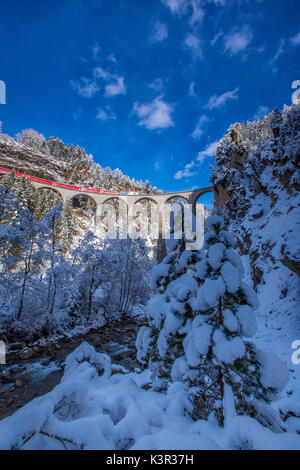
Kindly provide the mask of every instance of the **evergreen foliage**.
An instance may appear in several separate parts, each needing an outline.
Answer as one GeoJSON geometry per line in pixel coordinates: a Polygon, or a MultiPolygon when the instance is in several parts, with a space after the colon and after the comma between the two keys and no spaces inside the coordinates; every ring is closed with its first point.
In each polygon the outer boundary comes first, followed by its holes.
{"type": "Polygon", "coordinates": [[[192,405],[192,417],[196,419],[214,417],[222,425],[225,417],[225,388],[230,391],[226,394],[232,395],[234,412],[254,417],[264,424],[278,430],[279,425],[275,415],[267,405],[285,385],[287,378],[287,371],[279,359],[272,355],[260,351],[247,339],[256,333],[256,321],[254,311],[257,306],[257,297],[252,288],[243,280],[244,272],[240,257],[234,249],[235,241],[231,234],[223,229],[223,219],[216,214],[205,220],[210,230],[206,235],[204,249],[198,252],[183,251],[181,241],[177,246],[153,271],[151,278],[152,285],[158,292],[147,304],[149,327],[143,326],[137,338],[138,359],[151,369],[154,389],[167,390],[172,383],[179,382],[184,383],[192,405]],[[268,371],[264,363],[268,363],[268,371]]]}

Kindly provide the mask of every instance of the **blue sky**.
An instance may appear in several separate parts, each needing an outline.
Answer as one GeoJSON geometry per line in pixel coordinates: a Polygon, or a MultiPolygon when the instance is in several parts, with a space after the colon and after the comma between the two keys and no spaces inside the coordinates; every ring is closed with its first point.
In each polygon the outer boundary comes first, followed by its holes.
{"type": "Polygon", "coordinates": [[[291,103],[292,82],[300,78],[299,62],[300,42],[300,7],[299,0],[36,0],[0,0],[0,42],[1,46],[0,79],[5,81],[7,89],[7,103],[0,106],[0,119],[3,124],[3,132],[13,135],[25,128],[33,128],[47,136],[54,135],[69,143],[82,145],[103,166],[118,167],[126,174],[139,179],[147,179],[154,185],[166,190],[181,190],[208,185],[216,142],[221,138],[230,124],[259,117],[275,107],[291,103]]]}

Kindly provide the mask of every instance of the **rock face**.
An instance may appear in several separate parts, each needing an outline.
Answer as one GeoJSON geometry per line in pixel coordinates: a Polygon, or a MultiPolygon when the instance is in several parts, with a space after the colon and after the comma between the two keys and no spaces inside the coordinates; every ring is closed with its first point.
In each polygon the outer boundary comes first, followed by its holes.
{"type": "Polygon", "coordinates": [[[299,194],[300,128],[300,105],[285,106],[282,113],[276,109],[261,121],[248,122],[247,124],[236,124],[230,127],[227,133],[220,142],[215,157],[216,165],[212,175],[216,208],[224,217],[227,225],[237,238],[240,251],[243,256],[245,265],[259,295],[260,303],[259,313],[262,324],[267,326],[269,333],[278,339],[278,344],[290,365],[291,341],[300,337],[299,292],[300,258],[300,198],[299,194]]]}
{"type": "Polygon", "coordinates": [[[14,169],[19,172],[30,174],[34,176],[51,180],[64,181],[66,166],[55,159],[50,154],[15,141],[12,137],[4,134],[0,134],[0,166],[10,169],[14,169]]]}
{"type": "Polygon", "coordinates": [[[238,236],[241,254],[250,255],[254,283],[258,284],[262,278],[258,271],[262,271],[259,266],[263,258],[268,260],[269,265],[276,264],[279,260],[291,271],[299,275],[299,262],[297,240],[293,238],[296,228],[299,203],[300,123],[300,106],[285,107],[282,114],[276,109],[261,121],[250,122],[246,124],[236,124],[230,127],[227,133],[220,142],[216,155],[216,166],[212,176],[214,187],[216,209],[225,216],[227,223],[234,227],[238,236]],[[275,219],[277,223],[277,229],[272,229],[271,233],[267,233],[275,219]]]}

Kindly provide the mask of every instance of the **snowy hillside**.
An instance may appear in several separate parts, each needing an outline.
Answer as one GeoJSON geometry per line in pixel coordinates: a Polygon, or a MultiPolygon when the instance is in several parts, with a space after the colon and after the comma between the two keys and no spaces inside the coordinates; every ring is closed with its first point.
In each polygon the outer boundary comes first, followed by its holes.
{"type": "Polygon", "coordinates": [[[262,121],[247,123],[247,126],[238,124],[231,126],[228,132],[220,142],[216,155],[216,166],[211,179],[215,185],[216,207],[225,217],[228,229],[232,231],[237,239],[249,280],[253,282],[259,299],[258,318],[258,331],[256,337],[256,344],[264,349],[278,354],[288,365],[290,372],[290,380],[285,389],[285,396],[298,403],[300,399],[300,368],[291,361],[293,352],[292,343],[300,338],[300,285],[299,281],[300,267],[300,209],[299,178],[300,138],[300,106],[284,107],[282,115],[277,109],[262,121]]]}

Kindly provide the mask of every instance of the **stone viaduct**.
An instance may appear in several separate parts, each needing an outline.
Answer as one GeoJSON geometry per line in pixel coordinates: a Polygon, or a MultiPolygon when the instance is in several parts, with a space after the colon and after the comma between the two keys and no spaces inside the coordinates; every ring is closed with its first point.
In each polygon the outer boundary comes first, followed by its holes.
{"type": "MultiPolygon", "coordinates": [[[[160,209],[167,206],[172,207],[168,204],[179,199],[188,204],[193,214],[196,214],[196,207],[199,197],[205,194],[213,191],[213,187],[206,187],[193,190],[167,193],[149,194],[122,194],[96,193],[84,188],[81,190],[65,188],[57,186],[50,186],[41,182],[34,181],[30,181],[37,191],[51,189],[59,193],[64,205],[75,197],[82,196],[90,198],[94,203],[96,208],[95,221],[96,225],[100,224],[103,218],[104,204],[115,201],[122,201],[127,209],[127,220],[130,224],[135,222],[135,212],[136,204],[140,202],[150,201],[160,209]]],[[[157,238],[157,256],[159,263],[166,254],[166,248],[163,233],[165,233],[165,227],[170,225],[169,212],[166,212],[167,215],[161,216],[159,228],[159,235],[157,238]]]]}
{"type": "Polygon", "coordinates": [[[139,202],[142,202],[146,200],[154,202],[158,205],[162,205],[166,203],[170,203],[174,198],[181,198],[191,205],[193,213],[195,213],[195,206],[200,196],[213,191],[213,187],[208,187],[197,189],[177,192],[152,194],[143,193],[135,194],[124,194],[118,193],[114,194],[89,192],[87,189],[77,190],[55,186],[50,186],[46,184],[34,181],[29,182],[38,190],[50,189],[55,191],[60,194],[61,197],[64,204],[71,200],[76,196],[83,196],[88,197],[93,200],[96,206],[96,217],[101,215],[101,206],[109,201],[117,199],[124,202],[129,209],[139,202]]]}
{"type": "MultiPolygon", "coordinates": [[[[88,188],[74,187],[71,185],[45,180],[41,178],[25,175],[36,191],[37,198],[40,191],[47,190],[55,191],[59,195],[63,205],[81,196],[90,201],[93,208],[93,214],[95,217],[95,225],[101,227],[103,222],[104,216],[108,211],[107,206],[114,207],[113,223],[115,230],[119,230],[119,235],[126,233],[132,234],[131,230],[134,226],[138,226],[141,221],[136,216],[142,213],[138,203],[143,202],[149,202],[147,210],[152,224],[153,213],[156,220],[155,231],[155,237],[151,231],[150,238],[157,240],[158,250],[158,258],[161,258],[165,253],[165,245],[164,240],[170,229],[170,216],[172,203],[181,201],[180,202],[189,207],[189,226],[195,226],[195,222],[192,223],[191,212],[196,216],[200,207],[204,208],[203,204],[198,204],[197,202],[200,196],[213,191],[213,187],[206,187],[192,190],[166,193],[156,193],[152,194],[146,193],[132,194],[128,194],[97,190],[88,188]],[[126,222],[125,229],[120,230],[121,225],[126,218],[126,222]],[[153,208],[157,210],[152,211],[153,208]]],[[[182,227],[186,220],[185,211],[180,211],[178,222],[182,227]]],[[[1,167],[0,172],[6,174],[12,171],[1,167]]],[[[23,177],[24,173],[16,173],[16,176],[23,177]]],[[[193,238],[195,234],[192,227],[190,232],[193,238]]],[[[110,220],[109,215],[106,220],[110,220]]],[[[198,218],[194,216],[194,221],[198,218]]]]}

